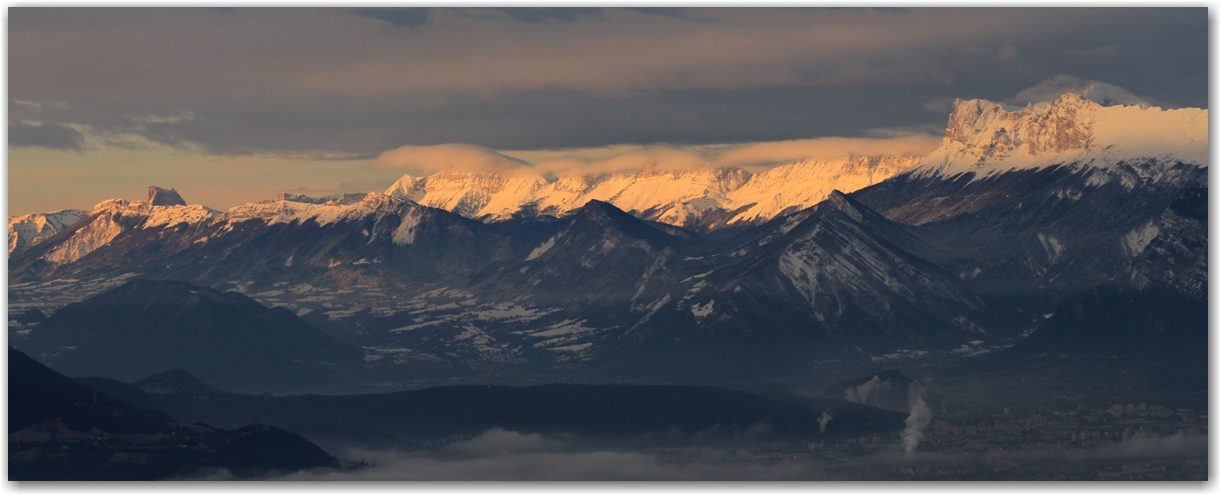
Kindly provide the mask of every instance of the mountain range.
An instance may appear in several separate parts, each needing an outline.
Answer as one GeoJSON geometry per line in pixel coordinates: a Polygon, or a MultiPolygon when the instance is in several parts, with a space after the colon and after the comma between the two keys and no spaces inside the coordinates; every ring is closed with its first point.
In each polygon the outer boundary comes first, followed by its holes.
{"type": "Polygon", "coordinates": [[[173,281],[137,280],[95,297],[63,307],[38,326],[22,344],[22,348],[54,368],[71,375],[97,375],[129,381],[171,368],[181,367],[229,389],[255,391],[317,385],[355,370],[364,357],[358,348],[343,345],[281,307],[269,309],[242,295],[173,281]]]}
{"type": "MultiPolygon", "coordinates": [[[[1128,294],[1163,290],[1206,301],[1206,228],[1199,229],[1197,208],[1207,189],[1207,110],[1101,105],[1068,93],[1055,101],[1019,108],[978,100],[956,102],[941,147],[926,157],[877,157],[794,163],[757,174],[731,169],[680,172],[651,170],[589,177],[552,177],[448,172],[421,178],[405,177],[388,190],[317,199],[292,194],[219,212],[155,188],[146,202],[106,201],[69,224],[71,212],[10,218],[10,296],[15,310],[37,309],[52,316],[38,325],[10,322],[10,341],[19,348],[39,348],[68,304],[98,293],[96,280],[160,279],[237,293],[316,327],[341,344],[360,348],[363,361],[399,376],[499,377],[524,382],[554,380],[726,383],[763,381],[809,374],[811,361],[869,361],[924,352],[995,352],[1049,338],[1073,306],[1113,294],[1106,285],[1128,294]]],[[[1174,349],[1195,340],[1174,337],[1165,344],[1174,349]]],[[[54,340],[59,347],[73,346],[74,337],[54,340]]],[[[1136,346],[1142,337],[1120,339],[1136,346]]],[[[1182,309],[1195,318],[1198,306],[1182,309]]]]}
{"type": "Polygon", "coordinates": [[[445,172],[425,177],[403,176],[384,193],[397,197],[408,198],[420,204],[450,211],[465,217],[492,222],[518,217],[561,216],[576,210],[591,200],[607,202],[642,219],[664,223],[703,233],[740,229],[811,206],[825,199],[835,190],[853,191],[877,183],[910,166],[918,159],[913,156],[874,156],[829,160],[804,160],[779,166],[758,174],[731,167],[703,170],[642,169],[638,171],[562,177],[549,181],[542,175],[523,172],[513,174],[445,172]]]}

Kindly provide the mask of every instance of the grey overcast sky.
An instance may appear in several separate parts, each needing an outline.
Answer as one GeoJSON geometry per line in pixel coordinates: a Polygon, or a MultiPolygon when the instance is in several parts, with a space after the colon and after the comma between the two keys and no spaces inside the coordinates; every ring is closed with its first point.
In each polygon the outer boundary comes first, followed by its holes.
{"type": "Polygon", "coordinates": [[[1019,95],[1060,91],[1093,81],[1109,83],[1161,107],[1207,107],[1208,23],[1206,8],[1142,9],[831,9],[827,8],[737,9],[459,9],[304,9],[12,8],[8,9],[10,214],[92,205],[92,201],[131,194],[153,180],[177,181],[188,201],[224,207],[276,189],[316,192],[377,188],[398,173],[371,166],[372,158],[398,147],[464,143],[500,150],[590,149],[654,145],[700,146],[838,137],[940,136],[954,98],[980,98],[1021,104],[1019,95]]]}

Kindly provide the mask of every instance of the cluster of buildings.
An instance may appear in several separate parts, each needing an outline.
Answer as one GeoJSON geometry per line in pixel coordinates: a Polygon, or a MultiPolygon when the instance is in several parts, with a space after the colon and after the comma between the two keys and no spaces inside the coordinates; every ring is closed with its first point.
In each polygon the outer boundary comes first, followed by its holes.
{"type": "Polygon", "coordinates": [[[899,434],[876,434],[839,441],[818,441],[805,445],[773,443],[754,445],[755,458],[777,461],[811,461],[829,478],[876,480],[1206,480],[1208,476],[1207,451],[1207,415],[1204,411],[1143,404],[1116,404],[1107,408],[1081,405],[1063,408],[1032,406],[1026,409],[1005,408],[997,410],[971,409],[941,410],[922,432],[922,437],[912,455],[905,452],[899,434]]]}

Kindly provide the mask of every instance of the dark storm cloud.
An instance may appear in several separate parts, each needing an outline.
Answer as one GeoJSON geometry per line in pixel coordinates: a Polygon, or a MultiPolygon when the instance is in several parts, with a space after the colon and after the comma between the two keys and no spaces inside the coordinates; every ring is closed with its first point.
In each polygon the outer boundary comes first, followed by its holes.
{"type": "Polygon", "coordinates": [[[34,109],[13,104],[9,114],[22,120],[83,125],[103,134],[136,133],[158,142],[221,154],[257,153],[367,155],[404,145],[468,142],[499,148],[569,147],[661,142],[688,144],[867,135],[876,128],[940,128],[953,98],[1005,99],[1060,74],[1114,84],[1144,98],[1174,106],[1207,106],[1207,9],[674,9],[641,11],[628,9],[62,9],[12,8],[9,21],[10,100],[68,102],[63,111],[33,116],[34,109]]]}
{"type": "Polygon", "coordinates": [[[628,7],[628,9],[634,11],[652,15],[659,15],[683,18],[687,17],[686,13],[686,9],[667,7],[628,7]]]}
{"type": "Polygon", "coordinates": [[[353,13],[357,15],[386,21],[398,27],[413,27],[422,25],[428,22],[427,8],[369,8],[354,11],[353,13]]]}
{"type": "Polygon", "coordinates": [[[570,22],[577,20],[583,17],[595,16],[601,13],[602,9],[594,8],[548,7],[523,8],[515,7],[505,7],[496,9],[504,12],[513,18],[521,21],[533,23],[541,22],[549,20],[554,20],[570,22]]]}
{"type": "Polygon", "coordinates": [[[67,126],[56,124],[29,124],[10,120],[8,134],[9,145],[15,147],[40,147],[57,150],[83,151],[85,147],[85,140],[83,135],[77,130],[67,126]]]}

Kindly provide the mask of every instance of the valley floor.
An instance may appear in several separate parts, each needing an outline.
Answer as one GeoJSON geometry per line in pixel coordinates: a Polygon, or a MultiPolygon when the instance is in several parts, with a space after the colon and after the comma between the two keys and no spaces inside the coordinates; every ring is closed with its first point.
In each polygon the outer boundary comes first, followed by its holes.
{"type": "Polygon", "coordinates": [[[905,454],[897,436],[871,436],[836,444],[756,443],[732,447],[660,447],[635,450],[570,450],[561,443],[536,436],[493,430],[482,436],[435,451],[400,452],[349,450],[343,454],[352,461],[372,461],[370,468],[349,471],[299,472],[286,479],[369,480],[944,480],[1125,480],[1204,481],[1208,479],[1207,428],[1205,421],[1189,422],[1143,417],[1117,418],[1087,432],[1078,430],[1091,415],[1077,415],[1082,420],[1059,420],[1061,410],[1042,410],[1055,420],[1037,419],[1039,414],[1014,413],[993,416],[970,411],[936,420],[915,453],[905,454]],[[962,424],[982,422],[996,424],[988,428],[962,424]]]}

